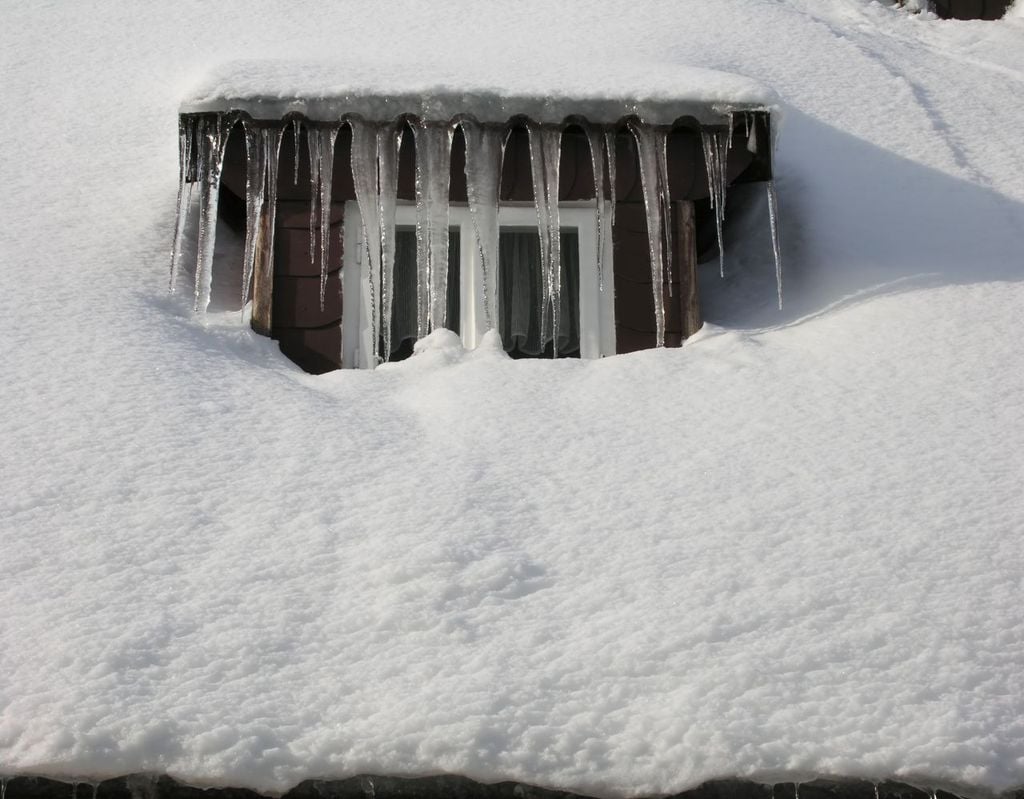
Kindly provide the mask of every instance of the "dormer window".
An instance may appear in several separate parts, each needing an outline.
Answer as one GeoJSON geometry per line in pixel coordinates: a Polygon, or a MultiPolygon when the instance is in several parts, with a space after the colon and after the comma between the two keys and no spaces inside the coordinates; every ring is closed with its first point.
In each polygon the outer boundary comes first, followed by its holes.
{"type": "MultiPolygon", "coordinates": [[[[235,217],[245,235],[242,299],[252,298],[252,327],[279,340],[283,351],[309,371],[369,367],[408,356],[415,340],[442,326],[456,331],[467,349],[475,347],[485,332],[495,328],[512,357],[601,357],[648,347],[676,346],[701,326],[697,272],[698,240],[714,242],[724,271],[722,239],[727,187],[734,182],[767,182],[773,234],[777,231],[771,175],[771,109],[747,87],[741,100],[582,98],[460,92],[311,95],[287,100],[231,95],[231,79],[221,79],[216,93],[185,105],[180,126],[181,195],[172,268],[172,285],[179,262],[190,185],[199,185],[199,237],[194,302],[199,312],[208,304],[217,208],[243,208],[235,217]]],[[[730,92],[741,80],[729,75],[730,92]]]]}

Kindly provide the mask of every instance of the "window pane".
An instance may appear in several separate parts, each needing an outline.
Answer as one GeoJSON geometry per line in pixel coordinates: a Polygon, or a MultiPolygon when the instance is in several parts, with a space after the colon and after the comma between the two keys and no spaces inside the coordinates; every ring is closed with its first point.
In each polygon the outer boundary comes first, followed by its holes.
{"type": "Polygon", "coordinates": [[[461,271],[460,266],[460,234],[458,228],[451,228],[449,234],[449,262],[447,288],[446,328],[461,334],[460,313],[461,309],[460,296],[461,271]]]}
{"type": "MultiPolygon", "coordinates": [[[[499,241],[499,330],[506,350],[514,357],[552,357],[551,330],[552,321],[548,313],[547,327],[543,335],[540,329],[543,291],[539,238],[536,230],[502,230],[499,241]]],[[[562,259],[558,347],[559,357],[579,357],[579,262],[578,233],[566,230],[561,233],[561,255],[562,259]]]]}
{"type": "MultiPolygon", "coordinates": [[[[415,228],[410,226],[401,226],[396,229],[396,241],[393,286],[391,360],[400,360],[410,355],[417,336],[417,246],[415,228]]],[[[460,240],[458,228],[449,232],[449,260],[447,326],[459,333],[460,295],[460,240]]],[[[383,340],[380,345],[383,352],[383,340]]]]}

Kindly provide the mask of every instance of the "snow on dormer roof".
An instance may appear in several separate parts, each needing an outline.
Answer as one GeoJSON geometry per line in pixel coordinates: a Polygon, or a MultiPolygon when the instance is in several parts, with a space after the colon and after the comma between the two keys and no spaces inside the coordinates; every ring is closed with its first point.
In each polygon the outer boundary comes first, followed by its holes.
{"type": "Polygon", "coordinates": [[[775,109],[779,102],[776,94],[756,81],[740,75],[689,66],[630,62],[589,65],[578,62],[563,63],[553,70],[526,60],[521,63],[502,62],[431,65],[406,61],[381,63],[266,61],[233,61],[211,69],[181,104],[181,113],[240,111],[259,119],[273,119],[296,113],[317,121],[336,121],[349,114],[373,120],[388,120],[407,114],[437,120],[469,115],[481,122],[503,123],[520,114],[540,123],[559,123],[576,115],[598,124],[614,123],[633,115],[651,124],[670,124],[687,116],[704,125],[725,124],[731,112],[775,109]]]}

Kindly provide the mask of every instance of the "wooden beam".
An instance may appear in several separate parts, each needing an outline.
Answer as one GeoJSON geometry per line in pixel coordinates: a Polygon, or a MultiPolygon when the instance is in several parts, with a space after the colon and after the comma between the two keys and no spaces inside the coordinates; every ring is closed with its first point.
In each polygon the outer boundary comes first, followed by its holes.
{"type": "Polygon", "coordinates": [[[269,203],[265,202],[260,210],[256,236],[255,259],[253,274],[253,279],[251,327],[256,333],[270,337],[272,328],[273,253],[269,244],[271,226],[274,222],[274,213],[276,209],[269,207],[269,203]]]}
{"type": "Polygon", "coordinates": [[[676,230],[675,243],[676,251],[675,256],[679,277],[679,300],[681,304],[681,316],[682,338],[685,339],[697,332],[702,325],[697,269],[696,230],[695,210],[693,201],[685,200],[673,202],[676,230]]]}

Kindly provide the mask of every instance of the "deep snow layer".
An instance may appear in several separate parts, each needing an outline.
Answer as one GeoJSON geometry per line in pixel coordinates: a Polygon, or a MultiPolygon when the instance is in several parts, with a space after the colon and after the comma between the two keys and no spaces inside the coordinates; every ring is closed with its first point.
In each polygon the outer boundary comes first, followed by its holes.
{"type": "Polygon", "coordinates": [[[1024,494],[1024,354],[1019,342],[1024,292],[1023,22],[942,23],[857,0],[470,4],[208,4],[124,5],[97,3],[6,8],[0,51],[8,113],[3,118],[0,433],[0,772],[92,777],[139,771],[166,772],[192,782],[281,790],[306,777],[454,772],[482,780],[513,779],[609,796],[675,791],[722,774],[791,780],[825,774],[909,779],[994,791],[1024,783],[1024,494]],[[694,65],[751,75],[775,88],[790,106],[778,160],[788,262],[787,311],[776,312],[762,204],[734,214],[728,281],[707,278],[709,326],[682,350],[653,351],[595,362],[509,362],[492,345],[468,354],[438,334],[407,364],[315,378],[302,374],[230,314],[193,319],[186,299],[164,296],[176,177],[175,114],[184,90],[209,63],[245,57],[325,58],[342,50],[350,57],[425,51],[444,63],[511,55],[549,68],[552,58],[694,65]]]}

